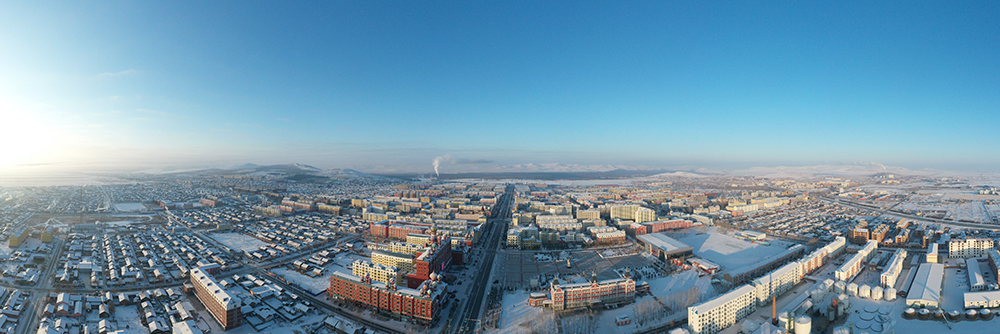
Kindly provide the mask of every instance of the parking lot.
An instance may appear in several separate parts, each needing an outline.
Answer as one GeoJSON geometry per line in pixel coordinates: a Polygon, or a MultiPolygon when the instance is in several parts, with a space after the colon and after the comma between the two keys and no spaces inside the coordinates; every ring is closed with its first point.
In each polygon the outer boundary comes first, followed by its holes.
{"type": "Polygon", "coordinates": [[[544,254],[551,255],[552,261],[536,260],[536,252],[504,252],[498,253],[498,261],[502,261],[499,267],[504,269],[498,273],[498,279],[502,279],[505,287],[516,289],[528,287],[532,279],[539,279],[538,283],[542,285],[555,275],[562,276],[580,274],[589,277],[592,273],[596,273],[599,280],[613,279],[621,277],[613,270],[620,268],[638,268],[652,265],[654,261],[640,253],[636,254],[607,258],[600,256],[600,250],[583,250],[579,251],[566,252],[562,257],[560,252],[549,252],[544,254]],[[566,260],[567,256],[571,266],[567,269],[566,260]],[[543,278],[543,274],[548,276],[543,278]]]}

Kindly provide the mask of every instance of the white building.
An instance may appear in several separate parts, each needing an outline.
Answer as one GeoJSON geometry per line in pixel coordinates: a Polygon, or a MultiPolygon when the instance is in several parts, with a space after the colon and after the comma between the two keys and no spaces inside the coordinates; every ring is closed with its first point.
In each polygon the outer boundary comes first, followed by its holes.
{"type": "Polygon", "coordinates": [[[657,216],[655,211],[651,209],[647,208],[641,208],[636,210],[634,214],[634,221],[637,223],[656,221],[657,216]]]}
{"type": "Polygon", "coordinates": [[[987,289],[987,284],[984,278],[980,267],[977,258],[970,258],[966,260],[966,264],[970,291],[974,292],[977,291],[982,291],[987,289]]]}
{"type": "Polygon", "coordinates": [[[944,265],[933,263],[925,263],[920,265],[914,278],[906,300],[906,304],[912,307],[924,307],[935,308],[939,307],[943,279],[944,265]]]}
{"type": "Polygon", "coordinates": [[[965,258],[986,256],[987,251],[994,248],[994,243],[992,239],[980,238],[969,238],[965,239],[952,239],[949,243],[949,258],[965,258]]]}
{"type": "Polygon", "coordinates": [[[992,249],[987,252],[988,255],[988,259],[992,273],[997,274],[994,277],[1000,278],[1000,253],[996,249],[992,249]]]}
{"type": "Polygon", "coordinates": [[[869,240],[861,250],[856,255],[846,262],[838,269],[835,272],[835,276],[837,280],[846,281],[850,280],[855,275],[861,271],[869,259],[874,255],[877,248],[877,241],[873,240],[869,240]]]}
{"type": "Polygon", "coordinates": [[[642,207],[638,205],[617,205],[610,208],[610,217],[613,221],[615,218],[626,220],[635,220],[635,213],[642,207]]]}
{"type": "Polygon", "coordinates": [[[893,288],[903,268],[904,261],[907,256],[907,252],[902,249],[898,249],[893,256],[886,267],[880,277],[882,286],[893,288]]]}
{"type": "Polygon", "coordinates": [[[801,281],[802,274],[801,270],[802,266],[800,262],[791,262],[755,280],[751,283],[755,288],[755,292],[758,306],[762,306],[771,302],[771,297],[775,295],[779,295],[789,290],[801,281]]]}
{"type": "Polygon", "coordinates": [[[993,308],[1000,307],[1000,290],[996,290],[992,291],[970,292],[964,293],[964,308],[993,308]]]}
{"type": "Polygon", "coordinates": [[[932,243],[929,250],[927,253],[926,258],[926,262],[929,263],[937,263],[939,262],[938,257],[938,244],[936,243],[932,243]]]}
{"type": "Polygon", "coordinates": [[[718,297],[694,306],[688,307],[688,324],[693,334],[713,334],[735,324],[756,310],[756,298],[755,294],[756,288],[750,285],[744,285],[718,297]]]}

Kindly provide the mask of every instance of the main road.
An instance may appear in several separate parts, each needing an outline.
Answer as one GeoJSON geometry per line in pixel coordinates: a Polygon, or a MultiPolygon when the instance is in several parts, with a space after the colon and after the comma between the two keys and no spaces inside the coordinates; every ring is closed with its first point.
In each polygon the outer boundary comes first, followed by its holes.
{"type": "Polygon", "coordinates": [[[508,224],[507,219],[511,217],[511,207],[514,195],[514,185],[508,184],[504,194],[495,207],[487,221],[486,240],[481,241],[480,257],[481,261],[472,287],[467,296],[465,307],[457,317],[462,322],[455,333],[473,333],[477,328],[478,320],[481,314],[483,299],[492,274],[493,264],[501,240],[506,234],[505,232],[508,224]]]}
{"type": "Polygon", "coordinates": [[[822,200],[835,203],[854,208],[869,210],[880,213],[881,215],[894,216],[898,218],[903,218],[945,225],[976,228],[987,229],[996,229],[1000,228],[1000,225],[983,223],[972,223],[938,219],[919,216],[891,210],[884,209],[835,198],[821,197],[822,200]]]}

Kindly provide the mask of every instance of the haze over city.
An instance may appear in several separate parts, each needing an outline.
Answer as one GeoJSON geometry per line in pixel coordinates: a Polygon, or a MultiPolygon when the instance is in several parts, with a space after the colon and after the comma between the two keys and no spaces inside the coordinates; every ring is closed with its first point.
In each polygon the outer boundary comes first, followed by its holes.
{"type": "Polygon", "coordinates": [[[68,171],[135,171],[298,163],[327,168],[351,168],[363,171],[432,173],[435,158],[442,159],[441,172],[544,170],[543,164],[651,169],[680,170],[730,170],[757,167],[837,165],[871,162],[906,168],[990,172],[1000,165],[996,124],[1000,124],[998,13],[995,2],[952,3],[732,3],[634,2],[625,4],[596,2],[409,3],[387,2],[287,3],[192,2],[136,3],[17,2],[5,4],[0,12],[0,138],[6,145],[0,157],[0,173],[7,175],[68,171]]]}

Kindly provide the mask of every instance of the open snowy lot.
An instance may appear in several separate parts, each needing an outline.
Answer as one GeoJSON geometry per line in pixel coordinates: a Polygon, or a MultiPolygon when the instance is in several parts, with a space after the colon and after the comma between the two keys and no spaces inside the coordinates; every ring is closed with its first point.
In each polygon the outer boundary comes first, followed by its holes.
{"type": "Polygon", "coordinates": [[[130,212],[145,211],[147,207],[141,203],[115,203],[114,206],[117,211],[122,212],[130,212]]]}
{"type": "Polygon", "coordinates": [[[696,233],[694,229],[690,229],[685,232],[669,234],[674,238],[693,247],[693,253],[697,255],[722,266],[727,270],[738,268],[769,256],[776,255],[784,251],[788,244],[779,241],[769,240],[771,246],[760,245],[732,237],[718,232],[717,228],[708,228],[705,233],[696,233]]]}
{"type": "Polygon", "coordinates": [[[259,249],[260,247],[268,245],[268,243],[241,233],[217,233],[208,235],[217,241],[235,250],[253,251],[259,249]]]}
{"type": "Polygon", "coordinates": [[[316,277],[311,277],[284,267],[278,267],[271,270],[274,273],[283,277],[287,280],[295,283],[304,289],[315,295],[324,291],[330,286],[330,277],[328,274],[320,275],[316,277]]]}

